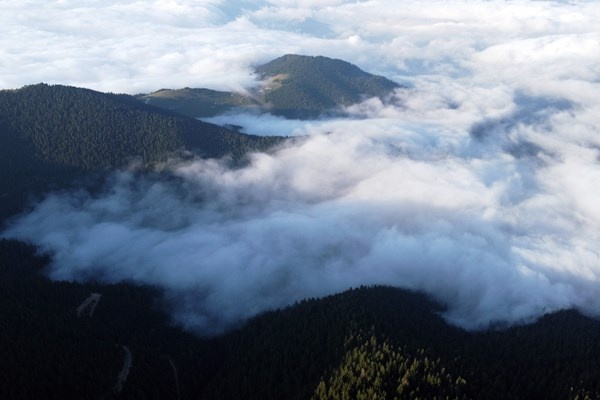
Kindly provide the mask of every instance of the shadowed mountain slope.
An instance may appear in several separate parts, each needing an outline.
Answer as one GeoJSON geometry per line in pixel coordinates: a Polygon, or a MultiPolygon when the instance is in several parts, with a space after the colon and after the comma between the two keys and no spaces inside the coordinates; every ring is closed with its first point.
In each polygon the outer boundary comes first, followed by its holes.
{"type": "Polygon", "coordinates": [[[111,94],[67,86],[39,84],[24,87],[17,90],[0,90],[0,169],[2,173],[0,180],[0,218],[19,210],[26,196],[55,186],[60,187],[73,178],[90,172],[122,167],[133,161],[149,164],[162,161],[183,150],[191,151],[201,157],[217,157],[230,156],[234,159],[242,159],[248,152],[265,150],[280,142],[282,138],[264,137],[246,135],[180,115],[160,108],[144,105],[131,96],[111,94]]]}
{"type": "Polygon", "coordinates": [[[547,399],[596,399],[600,397],[600,323],[569,310],[552,314],[531,325],[479,332],[469,332],[447,325],[438,314],[442,309],[422,295],[391,287],[362,287],[319,299],[308,299],[287,308],[257,316],[236,330],[218,337],[204,338],[185,333],[169,324],[159,290],[125,283],[111,284],[50,281],[39,274],[47,271],[49,258],[36,256],[34,247],[20,242],[0,240],[0,352],[4,361],[0,364],[0,397],[4,399],[77,398],[284,399],[547,399]],[[127,354],[131,356],[131,368],[120,393],[113,390],[127,354]],[[78,315],[77,308],[95,293],[101,296],[93,312],[78,315]]]}

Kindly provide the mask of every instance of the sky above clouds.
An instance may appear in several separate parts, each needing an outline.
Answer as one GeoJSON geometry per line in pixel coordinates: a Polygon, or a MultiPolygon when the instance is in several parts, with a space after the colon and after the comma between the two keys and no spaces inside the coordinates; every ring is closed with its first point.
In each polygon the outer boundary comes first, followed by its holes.
{"type": "Polygon", "coordinates": [[[571,307],[600,316],[600,191],[600,3],[593,1],[203,1],[65,1],[4,3],[0,19],[0,88],[14,88],[36,82],[61,83],[107,91],[134,93],[186,86],[238,91],[256,84],[251,67],[287,53],[327,56],[347,60],[369,72],[384,75],[404,85],[387,104],[375,98],[347,108],[349,117],[296,122],[268,115],[237,114],[213,118],[211,122],[241,124],[247,133],[309,135],[305,140],[270,155],[256,154],[247,167],[231,171],[219,161],[197,161],[171,165],[162,179],[143,177],[131,172],[116,173],[104,194],[68,193],[53,194],[16,222],[5,234],[43,244],[55,257],[54,278],[100,278],[162,285],[178,322],[199,332],[214,333],[265,310],[287,305],[308,296],[320,296],[362,284],[389,284],[423,291],[448,304],[448,320],[469,328],[487,327],[489,323],[530,321],[547,312],[571,307]]]}

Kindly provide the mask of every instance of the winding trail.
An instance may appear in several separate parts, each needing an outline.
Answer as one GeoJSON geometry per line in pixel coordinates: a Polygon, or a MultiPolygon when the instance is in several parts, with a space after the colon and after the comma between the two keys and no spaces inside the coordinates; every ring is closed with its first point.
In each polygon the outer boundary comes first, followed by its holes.
{"type": "Polygon", "coordinates": [[[177,369],[173,361],[169,356],[168,359],[168,360],[170,364],[174,375],[176,390],[177,396],[177,400],[180,400],[180,391],[178,375],[177,369]]]}
{"type": "Polygon", "coordinates": [[[76,308],[77,316],[81,317],[82,313],[84,315],[87,313],[90,318],[92,317],[93,313],[99,302],[102,296],[101,294],[97,293],[91,293],[89,297],[82,303],[76,308]]]}
{"type": "Polygon", "coordinates": [[[124,384],[128,376],[132,363],[132,354],[130,350],[127,346],[120,346],[125,350],[125,355],[122,367],[117,377],[117,381],[113,387],[113,393],[117,394],[121,392],[124,384]]]}

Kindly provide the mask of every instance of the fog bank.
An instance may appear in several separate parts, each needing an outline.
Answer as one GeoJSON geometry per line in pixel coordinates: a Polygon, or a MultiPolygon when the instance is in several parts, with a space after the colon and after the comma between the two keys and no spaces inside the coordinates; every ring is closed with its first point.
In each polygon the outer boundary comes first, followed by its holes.
{"type": "Polygon", "coordinates": [[[565,104],[516,96],[514,102],[527,102],[528,115],[510,111],[502,117],[472,123],[471,131],[389,118],[342,121],[310,131],[309,139],[271,155],[255,154],[248,166],[233,171],[218,161],[198,160],[170,167],[158,178],[132,172],[118,172],[103,194],[71,193],[50,195],[29,214],[22,217],[5,234],[38,243],[54,255],[53,279],[96,279],[156,284],[164,288],[178,323],[203,333],[215,333],[260,312],[283,306],[307,297],[321,296],[364,284],[384,284],[423,291],[448,305],[447,320],[468,328],[486,327],[491,323],[527,322],[549,311],[572,307],[596,315],[600,314],[599,284],[600,262],[597,246],[600,218],[596,185],[600,180],[597,137],[569,129],[584,117],[565,104]],[[582,145],[583,136],[591,141],[582,145]]]}
{"type": "Polygon", "coordinates": [[[34,81],[66,83],[104,90],[133,92],[189,86],[228,90],[255,85],[251,67],[289,52],[345,59],[372,73],[384,75],[405,85],[386,103],[371,98],[344,110],[348,117],[296,122],[267,115],[233,115],[217,117],[213,122],[241,125],[251,134],[307,135],[307,139],[273,154],[255,154],[246,167],[232,170],[214,159],[172,164],[158,176],[129,172],[117,173],[101,195],[74,192],[48,195],[32,212],[17,219],[4,235],[37,243],[54,256],[51,275],[57,279],[126,280],[163,286],[177,323],[202,333],[216,333],[260,312],[293,303],[302,298],[329,294],[363,284],[386,284],[423,291],[449,306],[445,318],[467,328],[485,328],[491,323],[526,323],[548,312],[570,307],[599,317],[600,237],[600,133],[599,2],[582,1],[405,1],[400,7],[393,1],[261,1],[85,2],[41,2],[7,3],[0,24],[10,34],[0,35],[0,87],[16,87],[34,81]]]}

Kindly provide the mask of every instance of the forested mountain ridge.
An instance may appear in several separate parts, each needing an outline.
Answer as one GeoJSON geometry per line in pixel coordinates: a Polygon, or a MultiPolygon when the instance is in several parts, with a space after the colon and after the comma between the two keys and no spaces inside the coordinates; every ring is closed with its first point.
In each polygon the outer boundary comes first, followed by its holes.
{"type": "Polygon", "coordinates": [[[18,140],[33,148],[35,157],[45,162],[86,169],[121,166],[134,158],[139,157],[145,162],[162,161],[173,152],[183,149],[192,150],[205,157],[219,157],[229,154],[239,158],[251,150],[264,150],[279,139],[240,134],[212,124],[205,123],[138,102],[131,96],[97,92],[92,90],[58,85],[39,84],[24,87],[19,90],[0,90],[0,114],[4,127],[0,141],[16,140],[9,135],[17,134],[18,140]]]}
{"type": "Polygon", "coordinates": [[[194,117],[209,117],[234,110],[260,110],[290,118],[314,118],[324,113],[332,112],[341,107],[357,103],[367,98],[374,97],[385,98],[400,85],[382,76],[373,75],[362,70],[355,65],[342,60],[319,56],[309,56],[288,54],[256,67],[255,72],[263,84],[258,88],[249,88],[247,93],[239,93],[187,88],[173,90],[163,89],[153,93],[135,96],[141,101],[194,117]]]}
{"type": "Polygon", "coordinates": [[[148,164],[165,160],[180,150],[189,150],[202,157],[220,157],[228,155],[235,159],[242,159],[248,152],[265,150],[281,142],[282,138],[245,135],[159,108],[142,104],[131,96],[97,92],[92,90],[58,85],[36,84],[13,90],[0,90],[0,169],[2,173],[0,180],[0,221],[6,216],[18,211],[28,195],[42,191],[55,186],[60,187],[73,178],[89,172],[122,167],[135,160],[148,164]]]}
{"type": "Polygon", "coordinates": [[[218,337],[204,338],[185,333],[169,324],[159,290],[125,283],[110,284],[51,281],[43,277],[49,258],[36,256],[34,247],[15,241],[0,240],[0,355],[0,397],[4,399],[69,398],[204,399],[330,399],[600,399],[600,323],[569,310],[549,315],[534,324],[499,330],[468,332],[446,324],[439,315],[441,308],[420,294],[389,287],[363,287],[318,299],[308,299],[289,307],[259,315],[238,329],[218,337]],[[120,391],[115,390],[115,383],[126,359],[125,346],[132,357],[131,367],[120,391]],[[102,296],[93,312],[78,313],[78,308],[92,292],[102,296]]]}
{"type": "Polygon", "coordinates": [[[383,98],[400,85],[384,77],[372,75],[345,61],[321,56],[305,56],[288,54],[255,68],[262,80],[270,83],[264,90],[264,100],[272,109],[272,113],[295,117],[313,117],[339,106],[345,106],[357,103],[369,97],[378,97],[383,98]]]}

